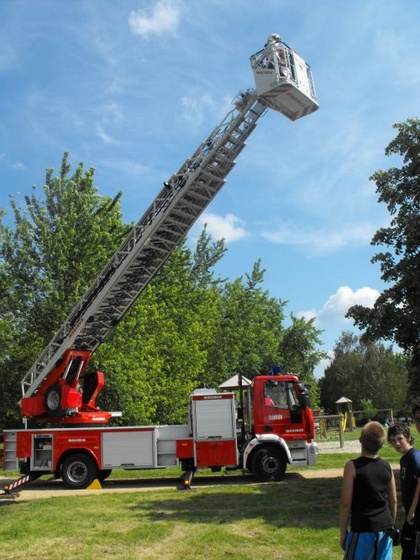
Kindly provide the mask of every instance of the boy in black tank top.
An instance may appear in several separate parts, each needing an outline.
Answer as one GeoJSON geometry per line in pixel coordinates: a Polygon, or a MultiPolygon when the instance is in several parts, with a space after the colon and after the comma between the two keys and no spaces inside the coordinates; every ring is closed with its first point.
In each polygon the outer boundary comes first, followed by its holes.
{"type": "MultiPolygon", "coordinates": [[[[402,504],[406,515],[406,519],[402,528],[401,539],[401,543],[402,551],[401,560],[420,560],[420,502],[419,498],[420,492],[420,451],[413,447],[414,441],[409,426],[403,423],[397,423],[389,427],[388,434],[388,440],[398,452],[402,454],[400,461],[400,473],[401,495],[402,504]]],[[[417,420],[420,420],[420,411],[413,407],[414,420],[418,427],[417,420]]]]}
{"type": "Polygon", "coordinates": [[[397,509],[397,500],[395,479],[389,463],[379,458],[377,454],[386,440],[386,433],[382,425],[377,422],[368,422],[363,429],[360,438],[362,452],[359,458],[347,462],[344,469],[339,514],[340,544],[345,553],[344,560],[392,560],[392,539],[386,532],[393,527],[395,521],[397,509]]]}

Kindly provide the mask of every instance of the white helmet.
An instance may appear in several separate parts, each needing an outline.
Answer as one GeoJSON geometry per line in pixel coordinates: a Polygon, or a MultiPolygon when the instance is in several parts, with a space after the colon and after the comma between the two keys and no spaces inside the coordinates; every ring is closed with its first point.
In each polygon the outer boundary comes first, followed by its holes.
{"type": "Polygon", "coordinates": [[[273,33],[269,35],[267,39],[267,42],[271,42],[275,43],[277,42],[281,42],[281,37],[277,34],[273,33]]]}

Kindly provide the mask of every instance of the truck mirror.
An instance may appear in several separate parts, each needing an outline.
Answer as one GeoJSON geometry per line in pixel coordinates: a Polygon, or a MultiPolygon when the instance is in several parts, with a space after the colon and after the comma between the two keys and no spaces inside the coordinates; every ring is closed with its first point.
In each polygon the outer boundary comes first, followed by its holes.
{"type": "Polygon", "coordinates": [[[308,408],[310,404],[310,400],[309,387],[303,383],[298,383],[298,390],[300,391],[298,396],[298,400],[300,405],[302,409],[308,408]]]}
{"type": "Polygon", "coordinates": [[[309,407],[309,395],[307,394],[302,393],[298,396],[298,400],[301,408],[304,409],[308,407],[309,407]]]}

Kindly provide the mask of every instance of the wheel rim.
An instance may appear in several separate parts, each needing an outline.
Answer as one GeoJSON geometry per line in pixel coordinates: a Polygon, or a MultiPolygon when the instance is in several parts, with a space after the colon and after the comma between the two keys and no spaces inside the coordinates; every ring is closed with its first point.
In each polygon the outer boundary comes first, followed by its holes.
{"type": "Polygon", "coordinates": [[[60,397],[57,391],[56,392],[55,390],[50,392],[47,396],[47,405],[49,410],[54,411],[58,409],[60,405],[60,397]]]}
{"type": "Polygon", "coordinates": [[[268,475],[274,475],[278,472],[279,468],[279,462],[277,458],[275,456],[271,455],[267,455],[262,459],[261,463],[261,467],[264,473],[268,475]]]}
{"type": "Polygon", "coordinates": [[[73,483],[78,484],[83,483],[86,479],[88,475],[88,470],[86,465],[82,462],[77,461],[70,464],[67,470],[67,475],[69,480],[73,483]]]}

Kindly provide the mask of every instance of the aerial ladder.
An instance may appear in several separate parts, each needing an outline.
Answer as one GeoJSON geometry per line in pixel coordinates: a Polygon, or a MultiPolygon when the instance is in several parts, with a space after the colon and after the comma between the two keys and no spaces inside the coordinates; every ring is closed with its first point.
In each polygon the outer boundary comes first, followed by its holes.
{"type": "Polygon", "coordinates": [[[270,108],[294,121],[315,111],[318,107],[311,70],[308,64],[276,34],[271,34],[263,49],[252,55],[250,60],[256,87],[239,93],[233,100],[233,107],[209,136],[169,179],[165,181],[161,190],[122,244],[79,302],[22,380],[21,416],[26,419],[64,424],[90,424],[107,423],[114,413],[99,410],[95,402],[104,384],[103,372],[87,370],[90,360],[94,352],[116,326],[172,253],[180,245],[192,226],[221,189],[259,118],[270,108]]]}

